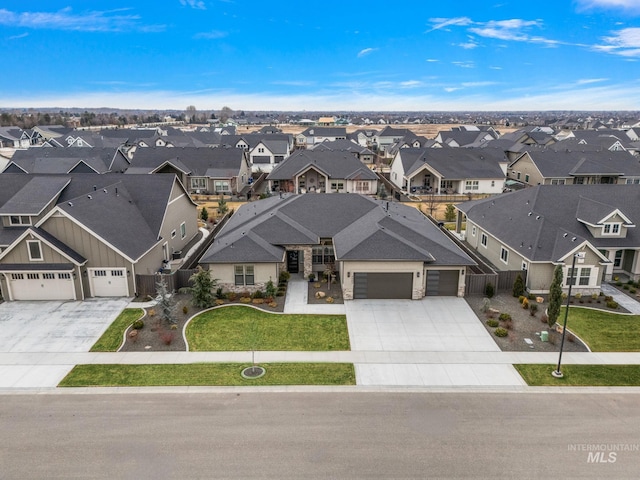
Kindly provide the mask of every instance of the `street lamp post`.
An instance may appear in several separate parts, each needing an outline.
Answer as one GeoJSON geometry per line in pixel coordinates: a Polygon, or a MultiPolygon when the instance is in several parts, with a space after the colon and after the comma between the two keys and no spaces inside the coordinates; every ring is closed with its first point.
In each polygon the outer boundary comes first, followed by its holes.
{"type": "Polygon", "coordinates": [[[575,276],[575,266],[577,258],[584,259],[585,255],[585,252],[578,252],[573,255],[572,264],[571,270],[569,278],[569,286],[563,326],[558,362],[556,370],[552,372],[552,375],[557,378],[563,378],[563,374],[561,371],[561,361],[562,357],[566,331],[567,322],[569,310],[571,291],[575,276]]]}

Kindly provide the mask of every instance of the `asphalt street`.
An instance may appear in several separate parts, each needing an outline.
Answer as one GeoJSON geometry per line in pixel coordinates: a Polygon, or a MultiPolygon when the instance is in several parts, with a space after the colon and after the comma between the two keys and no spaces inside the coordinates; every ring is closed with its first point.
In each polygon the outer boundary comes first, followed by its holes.
{"type": "Polygon", "coordinates": [[[0,402],[0,479],[104,478],[162,479],[167,478],[272,478],[276,479],[328,478],[637,478],[640,467],[640,395],[632,393],[539,393],[206,393],[76,394],[5,395],[0,402]]]}

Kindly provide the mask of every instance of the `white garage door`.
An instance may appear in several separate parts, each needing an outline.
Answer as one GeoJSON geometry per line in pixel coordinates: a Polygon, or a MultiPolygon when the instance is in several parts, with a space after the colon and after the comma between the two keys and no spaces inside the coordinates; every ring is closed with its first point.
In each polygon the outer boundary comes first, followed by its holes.
{"type": "Polygon", "coordinates": [[[9,279],[9,287],[11,294],[13,300],[75,300],[75,294],[74,283],[70,272],[29,272],[27,273],[12,273],[8,275],[9,279]]]}
{"type": "Polygon", "coordinates": [[[104,268],[100,269],[88,269],[91,285],[92,296],[97,297],[120,297],[129,295],[127,281],[126,272],[124,268],[104,268]]]}

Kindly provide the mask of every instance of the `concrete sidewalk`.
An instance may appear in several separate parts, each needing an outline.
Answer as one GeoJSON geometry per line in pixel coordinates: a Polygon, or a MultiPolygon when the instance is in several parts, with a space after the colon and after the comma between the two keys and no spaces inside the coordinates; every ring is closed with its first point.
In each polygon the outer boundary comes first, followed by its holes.
{"type": "Polygon", "coordinates": [[[292,279],[288,282],[287,293],[285,298],[284,313],[309,314],[346,314],[345,304],[308,304],[308,282],[300,279],[292,279]]]}
{"type": "Polygon", "coordinates": [[[603,282],[601,286],[601,290],[605,295],[610,296],[621,306],[626,309],[633,314],[640,314],[640,303],[636,300],[621,292],[616,288],[608,284],[603,282]]]}

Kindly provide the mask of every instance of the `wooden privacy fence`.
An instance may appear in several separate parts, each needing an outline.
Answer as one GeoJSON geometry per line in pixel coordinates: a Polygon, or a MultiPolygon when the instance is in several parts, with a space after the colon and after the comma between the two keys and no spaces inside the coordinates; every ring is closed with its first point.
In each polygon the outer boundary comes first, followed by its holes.
{"type": "Polygon", "coordinates": [[[487,284],[491,283],[493,285],[496,292],[500,292],[511,291],[517,275],[520,274],[523,278],[523,280],[526,284],[526,271],[517,271],[501,271],[491,274],[478,274],[468,273],[465,282],[465,295],[484,295],[487,284]]]}
{"type": "Polygon", "coordinates": [[[157,289],[157,284],[164,279],[169,291],[177,291],[181,288],[190,286],[189,279],[198,270],[194,269],[187,270],[178,270],[168,274],[160,274],[160,273],[149,275],[136,274],[136,291],[138,296],[145,296],[143,295],[155,296],[157,289]]]}

